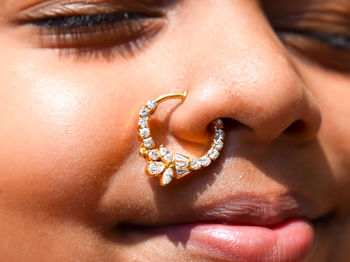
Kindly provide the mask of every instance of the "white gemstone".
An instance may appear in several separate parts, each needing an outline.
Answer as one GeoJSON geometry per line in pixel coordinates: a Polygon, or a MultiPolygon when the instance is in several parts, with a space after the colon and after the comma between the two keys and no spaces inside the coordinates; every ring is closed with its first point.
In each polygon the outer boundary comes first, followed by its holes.
{"type": "Polygon", "coordinates": [[[162,184],[165,185],[169,184],[171,181],[173,177],[173,170],[170,166],[170,168],[166,169],[162,177],[162,184]]]}
{"type": "Polygon", "coordinates": [[[201,165],[205,167],[209,166],[211,164],[211,160],[208,156],[204,156],[200,158],[201,165]]]}
{"type": "Polygon", "coordinates": [[[166,148],[162,147],[160,149],[160,154],[163,160],[169,163],[173,162],[172,161],[171,153],[166,148]]]}
{"type": "Polygon", "coordinates": [[[174,160],[179,162],[183,162],[187,163],[188,162],[188,158],[187,157],[180,154],[176,153],[174,157],[174,160]]]}
{"type": "Polygon", "coordinates": [[[154,142],[152,138],[146,138],[148,139],[144,139],[143,142],[146,148],[150,149],[151,148],[154,146],[154,142]]]}
{"type": "Polygon", "coordinates": [[[148,138],[150,135],[150,129],[148,128],[144,128],[139,130],[140,134],[141,137],[144,138],[148,138]]]}
{"type": "Polygon", "coordinates": [[[195,170],[197,170],[201,168],[201,162],[197,160],[192,160],[190,163],[190,167],[195,170]]]}
{"type": "Polygon", "coordinates": [[[220,129],[224,128],[224,124],[222,120],[220,119],[218,119],[214,121],[214,125],[219,129],[220,129]]]}
{"type": "Polygon", "coordinates": [[[223,148],[223,142],[220,140],[214,140],[214,141],[213,145],[215,149],[220,150],[223,148]]]}
{"type": "Polygon", "coordinates": [[[150,159],[155,161],[159,159],[159,153],[157,149],[153,149],[155,150],[150,150],[148,154],[148,155],[150,159]]]}
{"type": "Polygon", "coordinates": [[[175,168],[178,169],[186,168],[187,167],[189,162],[189,158],[180,154],[176,153],[174,156],[175,168]]]}
{"type": "Polygon", "coordinates": [[[219,155],[219,153],[215,148],[214,150],[213,148],[208,151],[208,156],[213,160],[217,159],[219,155]]]}
{"type": "Polygon", "coordinates": [[[182,162],[175,162],[175,168],[177,169],[181,169],[186,167],[188,165],[186,163],[182,162]]]}
{"type": "Polygon", "coordinates": [[[159,175],[163,172],[165,168],[165,164],[161,162],[149,162],[147,168],[148,171],[151,175],[155,175],[153,176],[159,175]]]}
{"type": "Polygon", "coordinates": [[[150,112],[150,110],[146,108],[142,108],[139,113],[140,116],[143,117],[148,117],[150,112]]]}
{"type": "Polygon", "coordinates": [[[190,173],[190,170],[187,168],[183,169],[176,170],[177,176],[178,178],[182,178],[181,177],[186,175],[190,173]]]}
{"type": "Polygon", "coordinates": [[[149,100],[146,104],[147,107],[151,110],[155,110],[157,106],[157,102],[155,100],[151,99],[152,100],[149,100]]]}
{"type": "Polygon", "coordinates": [[[223,140],[225,136],[225,134],[223,130],[222,129],[218,129],[215,133],[215,138],[221,140],[223,140]]]}
{"type": "Polygon", "coordinates": [[[145,128],[148,126],[148,118],[139,118],[139,119],[138,123],[140,127],[145,128]]]}

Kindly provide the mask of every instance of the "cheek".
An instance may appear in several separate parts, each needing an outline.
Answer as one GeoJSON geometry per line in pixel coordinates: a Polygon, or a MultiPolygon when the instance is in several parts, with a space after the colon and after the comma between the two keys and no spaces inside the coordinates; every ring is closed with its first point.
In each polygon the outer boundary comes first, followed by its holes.
{"type": "Polygon", "coordinates": [[[350,78],[339,75],[335,73],[325,73],[322,69],[308,68],[303,68],[307,73],[306,81],[312,92],[320,105],[322,112],[322,124],[319,136],[320,141],[327,156],[328,161],[332,168],[334,179],[337,185],[338,201],[340,207],[348,209],[350,205],[350,135],[350,124],[349,120],[350,114],[350,105],[349,101],[350,95],[350,87],[349,89],[350,78]]]}
{"type": "Polygon", "coordinates": [[[321,134],[325,137],[326,145],[331,153],[329,158],[331,163],[332,162],[336,181],[337,179],[339,198],[339,204],[341,207],[349,209],[350,205],[350,134],[350,124],[349,120],[350,114],[350,102],[349,104],[350,92],[349,85],[330,85],[329,86],[334,88],[329,88],[328,94],[332,94],[332,97],[324,98],[324,124],[321,130],[321,134]]]}
{"type": "MultiPolygon", "coordinates": [[[[36,214],[33,209],[46,209],[50,212],[64,212],[69,208],[72,215],[80,214],[86,217],[86,212],[96,204],[105,182],[114,171],[114,167],[119,166],[123,159],[134,146],[126,141],[138,141],[129,137],[136,134],[124,131],[133,123],[132,119],[138,116],[125,109],[125,104],[117,97],[121,94],[112,95],[113,88],[105,84],[102,91],[101,86],[89,80],[92,72],[72,72],[59,67],[55,64],[45,64],[45,67],[37,65],[27,66],[25,71],[13,65],[10,79],[8,76],[10,71],[0,70],[0,127],[0,186],[3,209],[28,209],[30,214],[36,214]],[[131,119],[125,124],[124,119],[131,119]]],[[[127,98],[124,103],[129,103],[127,98]]]]}

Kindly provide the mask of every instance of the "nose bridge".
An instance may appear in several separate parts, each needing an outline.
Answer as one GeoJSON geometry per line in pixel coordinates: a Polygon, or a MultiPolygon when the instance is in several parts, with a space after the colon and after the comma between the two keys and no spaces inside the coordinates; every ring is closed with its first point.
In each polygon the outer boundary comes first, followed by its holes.
{"type": "Polygon", "coordinates": [[[230,1],[224,0],[215,5],[213,1],[203,0],[212,4],[203,9],[199,10],[201,19],[193,19],[197,22],[192,23],[191,28],[187,32],[187,37],[186,48],[189,48],[188,64],[192,66],[190,71],[192,76],[193,86],[200,85],[208,80],[214,80],[222,87],[227,87],[228,93],[237,94],[237,92],[246,92],[250,95],[254,95],[258,91],[256,87],[260,86],[260,90],[267,88],[266,96],[274,89],[278,92],[284,92],[292,86],[295,90],[296,82],[300,80],[292,63],[284,47],[274,33],[259,6],[255,0],[242,0],[230,1]],[[279,85],[284,85],[286,90],[280,90],[279,85]]]}
{"type": "MultiPolygon", "coordinates": [[[[197,116],[197,120],[191,119],[192,126],[195,125],[197,132],[205,133],[206,125],[216,118],[231,118],[249,127],[260,140],[271,141],[296,121],[308,122],[308,129],[311,133],[318,129],[320,117],[316,117],[319,113],[308,92],[305,92],[305,87],[287,53],[283,46],[273,32],[259,7],[255,1],[246,0],[228,1],[224,0],[218,4],[209,5],[200,11],[202,19],[196,19],[192,27],[206,29],[194,30],[188,38],[188,55],[189,63],[192,67],[189,84],[190,95],[188,100],[177,113],[181,114],[182,110],[197,116]],[[198,117],[202,114],[206,115],[205,118],[198,117]]],[[[183,125],[178,135],[183,137],[193,137],[193,131],[183,125]]],[[[192,118],[188,114],[187,118],[192,118]]]]}
{"type": "Polygon", "coordinates": [[[217,34],[209,43],[208,48],[215,51],[210,59],[216,62],[220,61],[222,69],[226,70],[225,75],[230,72],[237,82],[247,84],[265,80],[268,81],[273,77],[278,78],[277,73],[282,74],[290,73],[291,70],[285,71],[286,68],[294,70],[284,47],[276,36],[260,8],[257,4],[253,5],[256,1],[251,1],[236,1],[242,5],[227,5],[231,8],[226,8],[225,11],[221,10],[226,15],[221,15],[219,20],[214,18],[216,22],[217,34]]]}
{"type": "Polygon", "coordinates": [[[257,73],[264,69],[269,61],[267,58],[274,54],[281,62],[282,52],[282,47],[261,10],[256,0],[226,0],[218,1],[202,0],[211,4],[202,4],[198,10],[194,4],[192,13],[190,18],[182,17],[180,22],[186,35],[186,48],[191,49],[191,54],[196,54],[201,60],[204,67],[209,63],[213,62],[217,65],[227,67],[238,75],[244,75],[246,66],[253,66],[258,68],[257,73]]]}

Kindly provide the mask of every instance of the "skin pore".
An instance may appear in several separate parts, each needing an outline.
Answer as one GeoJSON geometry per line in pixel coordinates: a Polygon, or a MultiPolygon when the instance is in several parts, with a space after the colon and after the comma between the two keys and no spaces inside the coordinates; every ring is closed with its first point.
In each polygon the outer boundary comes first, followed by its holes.
{"type": "MultiPolygon", "coordinates": [[[[192,246],[188,238],[179,240],[169,235],[148,233],[146,229],[169,225],[198,222],[210,211],[220,216],[219,203],[233,203],[231,212],[247,214],[260,212],[264,205],[278,213],[283,209],[286,216],[268,226],[275,227],[289,219],[307,219],[314,229],[314,241],[303,262],[343,262],[350,257],[350,92],[350,2],[346,0],[177,0],[0,0],[0,200],[0,261],[18,261],[237,261],[192,246]],[[163,103],[151,119],[152,132],[157,144],[164,144],[173,152],[181,152],[199,156],[206,150],[210,134],[207,128],[214,119],[224,118],[226,132],[225,147],[219,159],[211,166],[163,188],[158,181],[145,175],[145,162],[139,155],[137,124],[139,111],[146,101],[164,94],[186,90],[190,93],[182,105],[176,100],[163,103]]],[[[277,256],[274,261],[292,261],[277,256]]],[[[265,260],[259,256],[254,261],[265,260]]]]}

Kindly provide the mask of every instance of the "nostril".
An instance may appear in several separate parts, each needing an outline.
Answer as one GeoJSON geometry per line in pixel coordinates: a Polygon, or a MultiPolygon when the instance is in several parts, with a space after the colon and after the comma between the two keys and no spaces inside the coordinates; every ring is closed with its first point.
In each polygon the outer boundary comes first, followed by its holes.
{"type": "Polygon", "coordinates": [[[288,135],[292,135],[294,136],[304,134],[302,133],[306,132],[306,125],[304,121],[302,120],[297,120],[293,122],[288,128],[284,130],[284,134],[288,135]]]}

